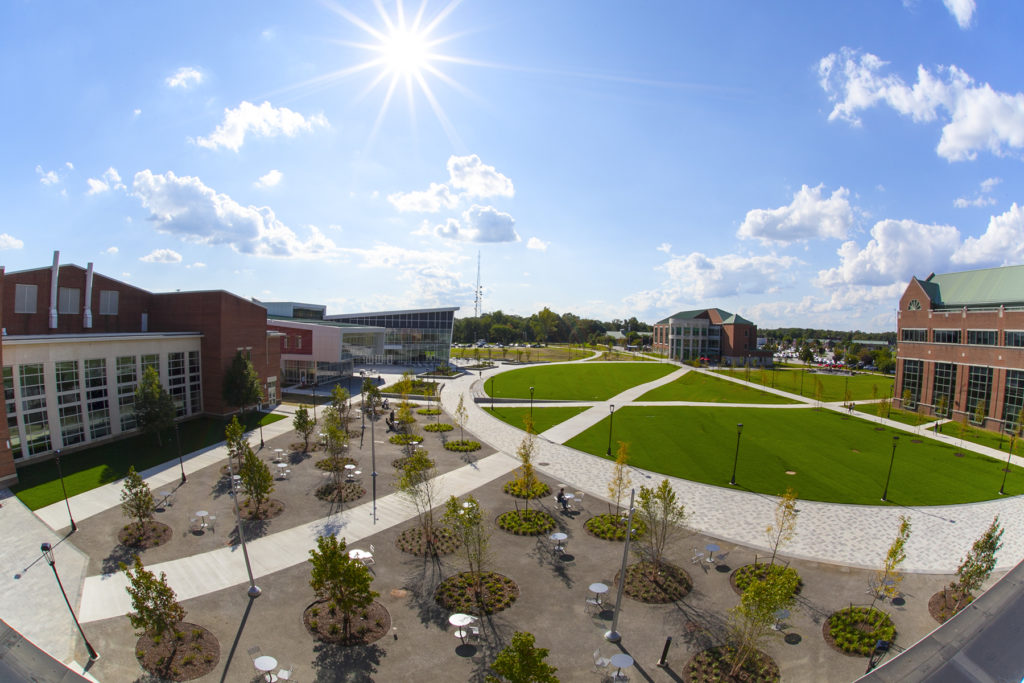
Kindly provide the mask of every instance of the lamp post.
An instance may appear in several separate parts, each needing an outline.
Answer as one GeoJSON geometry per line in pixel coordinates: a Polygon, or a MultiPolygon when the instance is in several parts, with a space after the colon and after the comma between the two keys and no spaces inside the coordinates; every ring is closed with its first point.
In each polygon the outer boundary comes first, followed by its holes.
{"type": "Polygon", "coordinates": [[[533,416],[533,402],[535,389],[534,385],[529,387],[530,395],[530,419],[532,424],[533,416]]]}
{"type": "Polygon", "coordinates": [[[260,418],[258,423],[260,434],[260,450],[262,450],[265,445],[262,428],[262,400],[258,405],[258,411],[260,418]]]}
{"type": "Polygon", "coordinates": [[[615,404],[610,404],[609,407],[610,413],[609,432],[607,449],[606,454],[610,460],[611,454],[611,445],[613,425],[614,413],[615,404]]]}
{"type": "Polygon", "coordinates": [[[262,591],[255,583],[251,568],[251,564],[248,556],[243,527],[240,515],[240,511],[237,499],[238,490],[235,484],[233,463],[233,459],[229,455],[229,471],[231,483],[231,496],[234,503],[234,508],[236,516],[236,524],[242,549],[250,585],[247,594],[250,598],[255,598],[260,596],[262,591]]]}
{"type": "Polygon", "coordinates": [[[45,542],[41,544],[40,549],[53,572],[72,617],[82,637],[88,651],[91,660],[96,660],[99,656],[87,639],[76,616],[65,591],[56,568],[54,554],[50,543],[45,542]]]}
{"type": "Polygon", "coordinates": [[[182,452],[180,440],[179,425],[176,421],[174,427],[179,461],[179,465],[181,470],[181,482],[183,485],[187,481],[185,472],[183,466],[182,452]]]}
{"type": "Polygon", "coordinates": [[[317,418],[316,414],[317,400],[317,388],[316,377],[314,373],[312,390],[313,406],[313,411],[314,423],[317,418]]]}
{"type": "Polygon", "coordinates": [[[731,485],[736,485],[736,474],[740,441],[740,437],[742,432],[743,424],[740,422],[737,426],[737,436],[735,453],[734,458],[734,465],[730,482],[731,485]]]}
{"type": "MultiPolygon", "coordinates": [[[[371,467],[372,497],[372,513],[373,523],[375,524],[377,520],[376,485],[376,481],[378,474],[375,465],[375,410],[371,417],[371,467]]],[[[373,405],[373,400],[371,396],[371,405],[373,405]]]]}
{"type": "Polygon", "coordinates": [[[890,463],[885,486],[881,500],[883,501],[887,501],[887,492],[894,461],[894,456],[899,437],[897,436],[893,436],[892,449],[890,463]]]}
{"type": "Polygon", "coordinates": [[[55,459],[62,488],[63,495],[65,500],[69,517],[71,529],[71,533],[77,531],[77,526],[71,512],[65,485],[63,478],[60,458],[61,454],[61,449],[55,449],[55,459]]]}
{"type": "Polygon", "coordinates": [[[1010,467],[1010,463],[1016,434],[1012,431],[1008,454],[1004,475],[999,492],[1000,495],[1005,495],[1004,487],[1010,467]]]}
{"type": "MultiPolygon", "coordinates": [[[[630,507],[626,525],[626,534],[620,574],[621,578],[626,576],[631,537],[633,531],[632,524],[635,511],[634,503],[635,495],[635,489],[631,489],[630,507]]],[[[612,625],[610,629],[603,636],[610,642],[619,642],[622,636],[617,631],[618,618],[619,618],[622,597],[625,580],[619,581],[612,625]]]]}

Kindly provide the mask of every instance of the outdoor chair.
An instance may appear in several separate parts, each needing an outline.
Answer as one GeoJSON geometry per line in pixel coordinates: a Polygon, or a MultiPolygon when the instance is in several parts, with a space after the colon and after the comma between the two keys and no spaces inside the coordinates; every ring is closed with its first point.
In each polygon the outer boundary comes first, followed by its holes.
{"type": "Polygon", "coordinates": [[[468,628],[470,638],[474,638],[479,639],[481,635],[480,627],[476,625],[470,625],[468,628]]]}
{"type": "Polygon", "coordinates": [[[202,525],[201,520],[195,517],[190,519],[190,524],[189,529],[193,532],[198,532],[202,530],[202,525]]]}
{"type": "Polygon", "coordinates": [[[207,515],[207,527],[211,532],[215,531],[215,526],[217,517],[214,515],[207,515]]]}
{"type": "Polygon", "coordinates": [[[254,660],[260,656],[261,656],[261,649],[259,645],[250,647],[247,651],[251,659],[254,660]]]}
{"type": "Polygon", "coordinates": [[[594,651],[593,655],[595,666],[599,669],[604,669],[608,667],[611,663],[610,659],[602,657],[600,653],[600,648],[594,651]]]}
{"type": "Polygon", "coordinates": [[[595,597],[586,597],[585,609],[589,614],[591,608],[595,608],[599,611],[603,610],[603,605],[599,598],[595,597]]]}
{"type": "Polygon", "coordinates": [[[279,680],[293,680],[292,675],[293,667],[289,666],[285,667],[283,666],[277,671],[276,675],[279,680]]]}
{"type": "Polygon", "coordinates": [[[705,553],[700,551],[695,547],[693,549],[693,556],[691,559],[691,563],[696,564],[702,561],[704,557],[705,553]]]}
{"type": "Polygon", "coordinates": [[[368,567],[375,564],[375,557],[374,559],[375,550],[374,545],[370,543],[369,548],[370,556],[362,559],[364,565],[368,567]]]}
{"type": "Polygon", "coordinates": [[[580,491],[575,491],[575,497],[573,501],[574,504],[578,505],[580,509],[582,509],[584,498],[584,492],[580,491]]]}

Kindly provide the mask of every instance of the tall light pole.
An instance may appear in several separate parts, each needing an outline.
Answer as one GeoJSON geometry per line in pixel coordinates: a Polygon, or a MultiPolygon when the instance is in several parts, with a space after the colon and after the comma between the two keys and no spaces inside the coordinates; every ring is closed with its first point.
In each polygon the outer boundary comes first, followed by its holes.
{"type": "Polygon", "coordinates": [[[61,454],[61,449],[55,449],[55,459],[62,488],[63,495],[65,500],[69,517],[71,528],[71,532],[77,531],[77,526],[71,512],[65,485],[63,478],[60,458],[61,454]]]}
{"type": "Polygon", "coordinates": [[[179,430],[179,424],[175,421],[174,427],[179,461],[179,465],[181,470],[181,483],[184,484],[187,480],[183,466],[182,451],[179,430]]]}
{"type": "Polygon", "coordinates": [[[312,388],[313,407],[313,411],[314,423],[317,418],[316,414],[317,400],[317,388],[316,377],[314,373],[313,385],[312,388]]]}
{"type": "Polygon", "coordinates": [[[744,424],[740,423],[737,426],[737,436],[735,453],[734,458],[734,465],[730,482],[731,485],[736,485],[736,475],[740,442],[740,438],[744,424]]]}
{"type": "Polygon", "coordinates": [[[626,535],[620,573],[621,580],[619,582],[613,619],[610,630],[603,635],[609,642],[619,642],[622,636],[617,631],[617,627],[620,611],[624,585],[626,581],[627,564],[628,562],[631,537],[633,531],[632,524],[635,511],[634,503],[635,493],[635,489],[631,489],[630,507],[626,527],[626,535]]]}
{"type": "Polygon", "coordinates": [[[229,454],[229,471],[231,483],[231,496],[234,503],[234,508],[236,516],[236,526],[238,530],[240,542],[242,547],[244,559],[250,584],[247,594],[250,598],[255,598],[260,596],[262,591],[255,583],[247,550],[237,497],[238,497],[238,490],[236,486],[234,476],[233,459],[229,454]]]}
{"type": "Polygon", "coordinates": [[[529,387],[530,395],[530,419],[532,424],[533,418],[533,402],[535,389],[534,385],[529,387]]]}
{"type": "Polygon", "coordinates": [[[72,617],[82,637],[88,651],[91,660],[96,660],[99,656],[87,639],[67,596],[56,568],[54,554],[50,543],[45,542],[41,544],[40,549],[53,572],[72,617]]]}
{"type": "MultiPolygon", "coordinates": [[[[373,523],[375,524],[377,520],[376,485],[376,481],[378,474],[375,465],[375,431],[374,427],[375,423],[375,407],[374,412],[371,416],[371,467],[372,497],[372,513],[373,523]]],[[[371,396],[371,406],[373,406],[373,399],[371,396]]]]}
{"type": "Polygon", "coordinates": [[[1011,431],[1011,437],[1008,454],[1004,475],[999,492],[1000,495],[1005,495],[1004,487],[1010,467],[1010,464],[1016,433],[1011,431]]]}
{"type": "Polygon", "coordinates": [[[615,404],[609,404],[610,416],[609,429],[608,442],[606,455],[610,460],[611,456],[611,445],[613,425],[614,413],[615,404]]]}
{"type": "Polygon", "coordinates": [[[894,461],[894,456],[899,437],[897,436],[893,436],[892,451],[890,463],[885,486],[881,500],[883,501],[887,501],[887,492],[894,461]]]}

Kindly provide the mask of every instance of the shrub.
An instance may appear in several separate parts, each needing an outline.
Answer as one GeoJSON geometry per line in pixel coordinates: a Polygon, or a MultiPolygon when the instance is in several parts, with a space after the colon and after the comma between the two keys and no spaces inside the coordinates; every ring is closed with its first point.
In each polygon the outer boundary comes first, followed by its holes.
{"type": "Polygon", "coordinates": [[[529,492],[527,492],[521,480],[513,480],[505,483],[503,488],[504,492],[517,498],[534,499],[542,497],[546,495],[550,492],[550,487],[546,483],[535,480],[529,492]]]}
{"type": "Polygon", "coordinates": [[[504,513],[497,518],[497,525],[504,530],[519,535],[539,535],[552,530],[555,526],[555,520],[549,513],[538,510],[515,510],[504,513]]]}
{"type": "Polygon", "coordinates": [[[482,447],[479,442],[470,440],[452,440],[445,443],[444,446],[446,450],[457,452],[472,452],[478,450],[482,447]]]}
{"type": "Polygon", "coordinates": [[[760,563],[743,566],[736,571],[734,577],[736,586],[742,593],[755,580],[763,581],[770,575],[774,576],[789,575],[796,576],[796,592],[799,592],[802,585],[802,581],[795,569],[778,565],[771,565],[760,563]]]}
{"type": "MultiPolygon", "coordinates": [[[[612,514],[595,515],[584,523],[587,531],[596,536],[605,540],[625,540],[627,518],[612,514]]],[[[646,532],[646,526],[642,520],[634,517],[633,522],[633,531],[631,539],[635,540],[646,532]]]]}
{"type": "Polygon", "coordinates": [[[421,415],[425,415],[432,416],[439,415],[443,412],[439,409],[433,408],[419,408],[416,412],[421,415]]]}
{"type": "Polygon", "coordinates": [[[433,432],[446,432],[451,431],[455,428],[453,425],[446,423],[428,423],[423,426],[424,431],[433,432]]]}
{"type": "Polygon", "coordinates": [[[423,440],[420,436],[412,434],[394,434],[389,438],[389,442],[396,445],[402,445],[417,444],[423,440]]]}
{"type": "Polygon", "coordinates": [[[896,633],[895,627],[889,615],[882,611],[871,607],[853,606],[836,611],[828,618],[827,625],[828,632],[839,649],[849,654],[871,655],[878,640],[885,640],[891,642],[895,639],[896,633]]]}

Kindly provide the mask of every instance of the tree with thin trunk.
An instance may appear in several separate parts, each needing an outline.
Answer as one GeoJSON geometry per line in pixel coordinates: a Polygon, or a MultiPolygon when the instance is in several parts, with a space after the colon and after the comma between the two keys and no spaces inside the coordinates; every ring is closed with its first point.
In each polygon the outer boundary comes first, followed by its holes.
{"type": "Polygon", "coordinates": [[[527,632],[515,632],[509,645],[499,652],[490,668],[498,677],[488,674],[485,678],[486,683],[558,683],[559,678],[555,675],[558,669],[544,661],[549,653],[549,649],[535,647],[535,636],[527,632]]]}
{"type": "Polygon", "coordinates": [[[399,494],[411,502],[416,509],[419,523],[427,549],[433,551],[435,537],[433,510],[439,495],[435,463],[430,459],[426,450],[418,448],[406,459],[396,486],[399,494]]]}
{"type": "Polygon", "coordinates": [[[379,594],[371,589],[373,578],[368,568],[360,561],[349,557],[344,538],[340,539],[333,535],[317,537],[317,548],[309,551],[311,568],[310,585],[320,599],[334,604],[343,616],[343,629],[346,638],[350,637],[353,617],[370,606],[379,594]]]}
{"type": "MultiPolygon", "coordinates": [[[[514,482],[518,489],[523,494],[524,504],[524,510],[528,511],[529,502],[535,492],[541,485],[537,478],[535,469],[533,465],[533,457],[535,449],[535,437],[529,430],[518,447],[515,453],[521,464],[516,471],[514,482]]],[[[516,505],[518,510],[518,501],[516,505]]]]}
{"type": "Polygon", "coordinates": [[[148,485],[136,471],[134,466],[130,466],[120,495],[122,512],[127,518],[135,520],[137,532],[140,536],[144,533],[146,523],[153,518],[155,505],[152,493],[148,485]]]}
{"type": "Polygon", "coordinates": [[[769,567],[773,565],[779,548],[792,539],[795,534],[797,518],[797,493],[791,488],[787,488],[786,492],[781,496],[776,506],[774,517],[774,524],[767,527],[765,531],[769,546],[772,551],[769,567]]]}
{"type": "Polygon", "coordinates": [[[682,534],[688,516],[683,503],[679,501],[676,493],[667,479],[663,479],[657,488],[642,486],[637,495],[636,513],[645,525],[648,532],[639,539],[636,546],[651,563],[652,579],[657,576],[663,563],[665,550],[682,534]]]}
{"type": "Polygon", "coordinates": [[[873,593],[872,607],[880,594],[891,599],[899,594],[899,584],[903,577],[898,568],[906,558],[906,545],[909,539],[911,531],[911,523],[907,515],[901,515],[899,519],[900,523],[897,535],[887,551],[883,567],[877,574],[876,579],[877,586],[873,593]]]}
{"type": "Polygon", "coordinates": [[[729,675],[734,677],[738,674],[749,659],[772,632],[772,627],[776,619],[775,614],[778,610],[792,608],[799,579],[795,572],[769,572],[762,581],[752,581],[744,591],[739,605],[731,609],[729,615],[729,639],[734,650],[729,675]]]}
{"type": "Polygon", "coordinates": [[[464,430],[465,426],[468,421],[468,412],[464,403],[465,394],[460,394],[458,403],[454,413],[454,419],[460,430],[460,440],[465,442],[464,430]]]}
{"type": "Polygon", "coordinates": [[[619,441],[615,465],[614,465],[612,477],[608,485],[609,496],[615,507],[615,515],[619,514],[623,499],[632,484],[631,476],[627,466],[629,457],[629,442],[619,441]]]}
{"type": "Polygon", "coordinates": [[[238,351],[224,375],[222,390],[222,397],[228,405],[235,406],[244,412],[245,407],[262,401],[263,394],[259,376],[251,360],[238,351]]]}
{"type": "Polygon", "coordinates": [[[324,444],[327,454],[336,490],[340,491],[343,468],[341,457],[349,440],[348,432],[342,423],[342,419],[337,409],[333,406],[328,406],[323,410],[321,419],[323,431],[324,444]]]}
{"type": "Polygon", "coordinates": [[[136,421],[143,432],[156,435],[159,447],[162,447],[162,433],[173,427],[176,414],[176,407],[173,399],[160,383],[159,375],[156,369],[150,366],[145,368],[142,378],[135,391],[134,404],[134,412],[136,421]]]}
{"type": "Polygon", "coordinates": [[[978,590],[991,574],[996,564],[996,554],[1002,546],[1001,538],[1005,529],[1001,529],[998,514],[982,535],[977,539],[957,570],[955,579],[949,587],[954,590],[957,597],[957,602],[954,608],[954,613],[959,611],[972,600],[974,591],[978,590]]]}
{"type": "Polygon", "coordinates": [[[484,512],[479,503],[472,495],[468,495],[462,502],[454,496],[450,496],[445,506],[444,522],[451,533],[461,545],[461,551],[473,580],[476,598],[479,602],[482,598],[482,572],[489,559],[489,532],[483,523],[484,512]]]}
{"type": "Polygon", "coordinates": [[[177,602],[175,592],[167,583],[165,573],[161,572],[158,580],[152,572],[145,569],[140,558],[136,555],[133,567],[129,567],[124,563],[120,563],[120,568],[125,574],[128,580],[126,590],[130,597],[132,609],[127,615],[133,628],[138,629],[137,635],[146,635],[158,641],[165,633],[174,629],[175,625],[184,620],[187,611],[177,602]]]}
{"type": "Polygon", "coordinates": [[[349,416],[350,404],[350,394],[347,389],[336,384],[331,393],[331,404],[338,413],[347,429],[347,424],[349,416]]]}
{"type": "Polygon", "coordinates": [[[243,443],[245,442],[244,429],[236,416],[232,416],[231,422],[225,428],[226,446],[228,450],[229,458],[235,458],[240,459],[243,452],[243,443]]]}
{"type": "Polygon", "coordinates": [[[243,456],[239,472],[242,490],[246,494],[248,501],[253,507],[253,517],[260,518],[262,514],[262,505],[267,502],[274,489],[273,477],[266,463],[258,458],[246,442],[243,446],[243,456]]]}
{"type": "Polygon", "coordinates": [[[316,427],[317,421],[313,419],[305,405],[300,405],[293,418],[293,428],[304,439],[304,452],[308,452],[309,446],[309,438],[316,427]]]}
{"type": "Polygon", "coordinates": [[[975,407],[974,418],[975,423],[979,425],[983,425],[986,417],[986,406],[984,401],[979,401],[975,407]]]}

